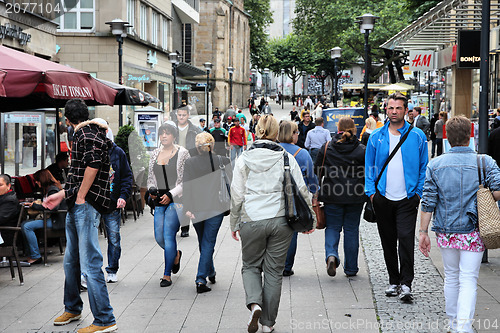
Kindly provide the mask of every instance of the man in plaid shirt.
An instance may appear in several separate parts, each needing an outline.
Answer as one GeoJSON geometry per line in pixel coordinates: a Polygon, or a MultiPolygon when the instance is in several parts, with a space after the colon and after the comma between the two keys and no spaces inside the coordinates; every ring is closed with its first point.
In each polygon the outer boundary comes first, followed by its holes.
{"type": "Polygon", "coordinates": [[[107,126],[88,120],[89,115],[87,107],[82,99],[72,99],[65,104],[65,116],[75,129],[73,138],[72,155],[71,165],[65,189],[47,198],[44,203],[45,208],[52,209],[65,197],[68,205],[68,211],[66,221],[66,233],[67,243],[64,261],[65,277],[64,298],[65,312],[54,320],[54,325],[64,325],[81,318],[83,304],[80,293],[81,274],[86,275],[89,301],[94,320],[91,326],[78,330],[79,333],[90,332],[111,332],[117,329],[116,322],[110,302],[102,268],[103,264],[103,258],[98,241],[98,228],[100,221],[100,216],[111,206],[109,176],[110,167],[109,152],[113,144],[106,137],[107,126]]]}

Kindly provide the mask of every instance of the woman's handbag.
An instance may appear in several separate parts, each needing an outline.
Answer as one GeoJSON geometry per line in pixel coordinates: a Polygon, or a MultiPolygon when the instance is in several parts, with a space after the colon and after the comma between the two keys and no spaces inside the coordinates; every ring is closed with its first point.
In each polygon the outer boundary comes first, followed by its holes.
{"type": "Polygon", "coordinates": [[[477,192],[477,200],[478,222],[480,236],[484,243],[487,249],[495,249],[500,248],[500,210],[490,190],[482,185],[482,180],[486,179],[485,165],[484,156],[479,157],[478,154],[477,159],[479,183],[479,188],[477,192]],[[480,159],[482,163],[482,168],[480,164],[480,159]],[[481,172],[482,170],[483,177],[481,177],[481,172]]]}
{"type": "MultiPolygon", "coordinates": [[[[324,229],[326,226],[326,220],[324,208],[324,203],[318,201],[317,205],[313,205],[313,209],[316,215],[317,221],[316,229],[324,229]]],[[[322,185],[324,165],[327,149],[330,142],[329,140],[325,145],[324,154],[320,171],[319,180],[319,186],[321,189],[322,185]]]]}
{"type": "MultiPolygon", "coordinates": [[[[410,124],[410,127],[400,140],[387,159],[384,164],[376,180],[375,185],[375,190],[377,191],[378,184],[384,171],[388,164],[395,155],[401,146],[405,141],[413,128],[410,124]]],[[[371,200],[368,196],[363,215],[363,219],[368,222],[376,223],[377,221],[375,211],[371,200]]]]}
{"type": "Polygon", "coordinates": [[[291,174],[288,156],[288,154],[285,150],[284,155],[284,176],[283,185],[285,200],[285,215],[288,225],[296,232],[305,232],[313,229],[314,225],[314,219],[307,203],[301,194],[297,185],[291,174]]]}
{"type": "MultiPolygon", "coordinates": [[[[219,199],[222,207],[223,207],[225,216],[229,215],[230,213],[231,196],[230,191],[230,183],[226,173],[224,165],[222,159],[218,154],[217,156],[219,161],[220,179],[220,185],[218,193],[219,199]]],[[[211,151],[209,151],[210,160],[211,162],[212,172],[216,172],[213,161],[213,156],[211,151]]]]}

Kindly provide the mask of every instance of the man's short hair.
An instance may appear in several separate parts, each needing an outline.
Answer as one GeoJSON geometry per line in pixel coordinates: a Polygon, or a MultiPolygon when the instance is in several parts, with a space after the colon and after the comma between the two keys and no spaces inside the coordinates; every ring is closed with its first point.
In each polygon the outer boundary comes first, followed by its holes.
{"type": "Polygon", "coordinates": [[[7,185],[11,185],[11,177],[9,175],[5,174],[0,174],[0,178],[4,180],[4,181],[7,185]]]}
{"type": "Polygon", "coordinates": [[[415,111],[419,114],[421,114],[421,110],[422,112],[421,107],[417,107],[419,106],[415,107],[414,106],[414,111],[415,111]]]}
{"type": "Polygon", "coordinates": [[[405,111],[408,107],[408,101],[407,97],[399,92],[395,92],[395,93],[390,94],[387,100],[387,102],[392,99],[393,100],[401,100],[405,103],[404,104],[405,111]]]}
{"type": "Polygon", "coordinates": [[[324,119],[321,117],[317,117],[315,121],[315,125],[318,126],[322,125],[323,123],[324,125],[324,119]]]}
{"type": "Polygon", "coordinates": [[[74,124],[78,124],[89,119],[89,112],[87,106],[83,100],[79,98],[75,98],[70,100],[66,102],[64,115],[70,122],[74,124]]]}
{"type": "Polygon", "coordinates": [[[447,137],[449,142],[452,147],[457,146],[468,146],[470,141],[471,131],[471,121],[467,118],[463,116],[456,116],[449,119],[446,123],[446,131],[447,137]]]}
{"type": "Polygon", "coordinates": [[[62,161],[66,161],[68,158],[68,154],[65,152],[59,152],[56,156],[56,163],[58,163],[62,161]]]}
{"type": "Polygon", "coordinates": [[[240,121],[239,117],[235,117],[231,120],[234,122],[239,122],[240,121]]]}

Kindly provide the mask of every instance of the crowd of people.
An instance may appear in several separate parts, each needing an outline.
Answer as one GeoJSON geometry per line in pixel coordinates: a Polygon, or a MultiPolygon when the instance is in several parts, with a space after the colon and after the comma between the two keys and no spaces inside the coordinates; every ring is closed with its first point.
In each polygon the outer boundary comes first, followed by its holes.
{"type": "MultiPolygon", "coordinates": [[[[397,297],[402,303],[412,303],[413,297],[415,230],[420,207],[419,250],[427,256],[431,247],[428,227],[431,223],[444,262],[446,312],[454,332],[472,332],[479,267],[484,247],[478,232],[475,196],[479,183],[474,181],[477,174],[476,153],[469,146],[471,122],[460,115],[447,120],[447,112],[441,112],[429,122],[401,93],[393,93],[386,100],[386,122],[380,121],[376,106],[358,136],[354,120],[346,116],[338,120],[336,133],[332,136],[324,127],[325,122],[316,108],[324,108],[320,100],[315,107],[309,97],[300,115],[294,106],[289,119],[278,122],[265,101],[258,112],[250,105],[251,119],[248,123],[246,117],[235,105],[223,114],[216,108],[208,125],[206,119],[201,119],[198,127],[190,121],[189,107],[177,110],[175,120],[163,123],[158,130],[160,145],[151,153],[147,183],[149,203],[154,209],[154,238],[163,251],[164,270],[159,287],[170,287],[181,266],[182,252],[177,243],[176,234],[181,228],[181,236],[188,237],[190,224],[195,229],[200,253],[197,272],[194,281],[197,293],[210,292],[215,281],[214,248],[224,216],[229,216],[232,238],[241,242],[243,283],[249,312],[248,332],[257,332],[261,323],[263,332],[272,332],[276,323],[283,276],[292,276],[298,236],[287,224],[283,191],[284,160],[288,156],[290,172],[310,210],[320,202],[324,203],[325,221],[324,255],[326,275],[337,276],[340,265],[348,278],[358,275],[359,229],[364,204],[370,202],[374,210],[388,276],[386,297],[397,297]],[[451,146],[451,151],[442,155],[444,130],[451,146]],[[438,156],[429,163],[428,140],[433,140],[431,157],[438,156]],[[338,247],[343,233],[343,260],[338,247]]],[[[67,102],[64,114],[73,129],[69,170],[67,155],[57,155],[52,166],[35,174],[35,180],[43,192],[43,204],[32,203],[29,208],[54,210],[47,224],[55,226],[62,202],[67,212],[65,223],[67,239],[65,258],[64,313],[53,321],[55,325],[65,325],[80,318],[83,306],[79,288],[85,281],[94,322],[78,332],[110,332],[117,329],[106,285],[117,281],[120,254],[119,211],[130,196],[133,178],[125,153],[108,138],[108,127],[103,119],[88,120],[88,110],[83,101],[77,99],[67,102]],[[98,242],[98,226],[101,215],[108,231],[108,261],[106,280],[102,270],[103,258],[98,242]]],[[[7,175],[0,175],[0,223],[15,219],[19,206],[7,175]]],[[[484,156],[484,184],[492,190],[496,200],[500,199],[500,169],[493,158],[484,156]]],[[[34,230],[41,227],[41,221],[36,219],[23,224],[29,263],[41,262],[34,230]]]]}

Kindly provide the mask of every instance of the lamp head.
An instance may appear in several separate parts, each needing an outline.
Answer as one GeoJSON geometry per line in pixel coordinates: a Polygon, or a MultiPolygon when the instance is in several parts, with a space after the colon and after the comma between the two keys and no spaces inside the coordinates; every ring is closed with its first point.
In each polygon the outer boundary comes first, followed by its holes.
{"type": "Polygon", "coordinates": [[[331,59],[336,59],[341,57],[341,55],[342,49],[339,47],[335,47],[329,50],[330,51],[331,59]]]}
{"type": "Polygon", "coordinates": [[[252,75],[256,75],[257,74],[257,70],[254,68],[252,68],[251,71],[252,75]]]}
{"type": "Polygon", "coordinates": [[[179,57],[177,53],[176,52],[173,52],[169,53],[169,60],[172,64],[176,64],[176,66],[179,62],[179,57]]]}
{"type": "Polygon", "coordinates": [[[211,69],[213,65],[211,64],[213,63],[207,62],[206,62],[203,64],[206,71],[207,69],[208,73],[211,69]]]}
{"type": "Polygon", "coordinates": [[[358,21],[355,22],[360,23],[360,29],[362,33],[365,33],[365,31],[372,31],[376,20],[380,17],[376,16],[375,16],[369,13],[363,15],[356,18],[358,21]]]}
{"type": "Polygon", "coordinates": [[[227,67],[227,69],[230,75],[231,74],[232,75],[234,73],[235,69],[234,67],[227,67]]]}
{"type": "Polygon", "coordinates": [[[124,37],[123,35],[124,33],[126,37],[126,28],[130,27],[129,22],[128,22],[117,18],[113,20],[105,23],[110,26],[110,27],[112,34],[119,37],[124,37]]]}
{"type": "Polygon", "coordinates": [[[270,71],[269,68],[264,68],[264,74],[268,75],[270,71]]]}
{"type": "Polygon", "coordinates": [[[326,76],[326,74],[325,70],[322,70],[321,72],[321,76],[324,76],[322,77],[326,76]]]}
{"type": "Polygon", "coordinates": [[[308,75],[307,74],[307,72],[305,71],[303,71],[301,72],[302,76],[308,75]]]}
{"type": "Polygon", "coordinates": [[[285,69],[281,69],[281,74],[284,75],[285,73],[285,69]]]}

